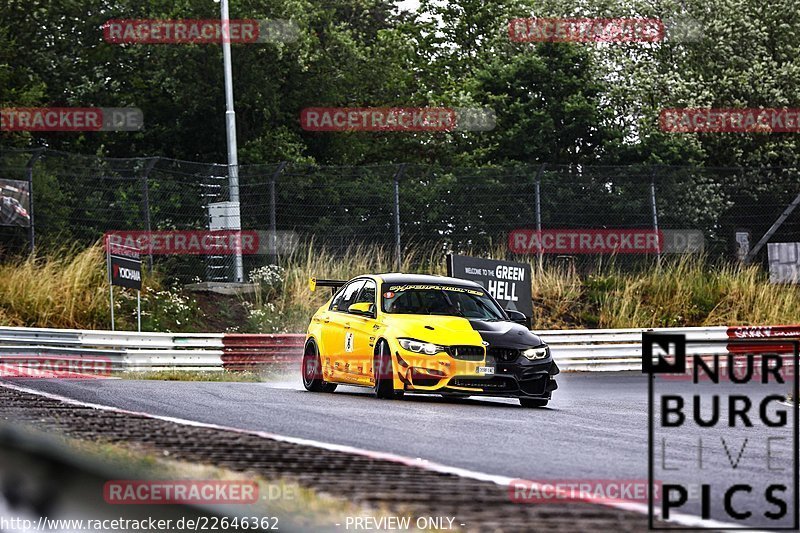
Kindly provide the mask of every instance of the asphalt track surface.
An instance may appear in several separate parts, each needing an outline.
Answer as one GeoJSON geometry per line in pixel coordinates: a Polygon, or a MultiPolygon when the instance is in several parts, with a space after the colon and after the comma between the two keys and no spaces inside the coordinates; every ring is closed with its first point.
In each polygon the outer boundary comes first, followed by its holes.
{"type": "MultiPolygon", "coordinates": [[[[289,436],[424,459],[479,472],[545,482],[556,480],[646,480],[648,476],[648,411],[647,378],[639,373],[573,373],[559,375],[559,387],[547,409],[525,409],[512,399],[446,399],[436,396],[407,395],[403,401],[376,400],[368,389],[341,386],[334,394],[306,393],[298,378],[269,383],[233,383],[106,380],[12,380],[16,384],[82,401],[152,414],[289,436]]],[[[758,400],[767,393],[787,392],[789,385],[748,390],[755,407],[749,412],[755,427],[718,427],[707,430],[684,428],[656,431],[656,478],[682,481],[698,488],[703,483],[710,484],[712,518],[734,523],[723,511],[722,490],[736,483],[749,483],[754,489],[750,495],[739,493],[732,500],[740,510],[751,510],[760,526],[786,525],[794,509],[791,408],[783,406],[791,420],[785,428],[767,428],[759,421],[758,400]],[[789,517],[777,524],[758,517],[777,507],[764,500],[765,486],[782,481],[789,487],[780,497],[789,502],[789,517]],[[703,439],[701,468],[698,437],[703,439]],[[767,437],[771,456],[767,458],[767,437]]],[[[684,393],[689,406],[697,386],[685,381],[657,382],[656,392],[684,393]]],[[[740,391],[729,383],[701,383],[703,401],[709,401],[713,393],[740,391]]],[[[690,494],[690,501],[679,511],[699,516],[699,501],[690,494]]],[[[773,403],[767,411],[773,415],[780,406],[773,403]]],[[[722,420],[726,420],[728,409],[723,401],[722,420]]]]}

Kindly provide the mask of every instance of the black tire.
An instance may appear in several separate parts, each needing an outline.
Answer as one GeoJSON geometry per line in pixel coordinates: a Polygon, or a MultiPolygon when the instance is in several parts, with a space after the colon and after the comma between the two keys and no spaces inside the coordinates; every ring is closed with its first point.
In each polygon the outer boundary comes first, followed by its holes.
{"type": "Polygon", "coordinates": [[[314,341],[309,341],[305,347],[301,370],[302,374],[304,387],[309,391],[314,392],[334,392],[337,386],[335,383],[324,382],[319,352],[314,341]]]}
{"type": "Polygon", "coordinates": [[[373,359],[373,374],[375,378],[374,392],[377,398],[384,399],[401,399],[403,396],[403,391],[398,391],[394,390],[393,378],[394,374],[393,363],[388,345],[385,341],[379,341],[376,354],[373,359]]]}
{"type": "Polygon", "coordinates": [[[522,407],[531,408],[539,408],[548,406],[549,399],[538,399],[524,398],[520,398],[519,400],[522,407]]]}

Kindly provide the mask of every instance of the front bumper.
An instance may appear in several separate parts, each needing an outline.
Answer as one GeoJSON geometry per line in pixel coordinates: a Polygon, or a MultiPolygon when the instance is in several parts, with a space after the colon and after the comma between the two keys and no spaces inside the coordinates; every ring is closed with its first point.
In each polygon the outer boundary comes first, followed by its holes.
{"type": "Polygon", "coordinates": [[[450,347],[465,349],[466,353],[456,355],[442,352],[431,356],[417,354],[400,349],[395,351],[395,356],[398,385],[405,390],[423,392],[436,392],[443,388],[452,379],[458,377],[479,377],[478,368],[485,366],[485,349],[481,346],[450,347]]]}
{"type": "Polygon", "coordinates": [[[397,376],[403,389],[408,392],[450,394],[464,396],[476,395],[549,399],[553,390],[558,387],[554,377],[560,372],[552,357],[532,362],[521,356],[505,361],[501,358],[490,355],[470,360],[457,359],[444,354],[422,358],[418,357],[412,358],[402,351],[395,351],[397,376]],[[487,365],[495,367],[494,375],[481,375],[476,372],[478,368],[487,365]]]}
{"type": "Polygon", "coordinates": [[[530,364],[522,363],[497,363],[494,377],[454,377],[440,392],[448,392],[461,395],[465,394],[543,399],[550,399],[552,393],[558,386],[555,377],[560,371],[552,358],[530,364]]]}

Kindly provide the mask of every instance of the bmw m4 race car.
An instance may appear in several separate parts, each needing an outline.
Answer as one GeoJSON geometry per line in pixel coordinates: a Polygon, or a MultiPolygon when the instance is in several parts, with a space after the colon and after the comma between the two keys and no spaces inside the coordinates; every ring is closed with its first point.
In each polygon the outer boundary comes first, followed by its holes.
{"type": "Polygon", "coordinates": [[[524,325],[525,317],[522,313],[504,310],[478,283],[449,277],[391,273],[360,276],[348,281],[310,279],[311,290],[324,286],[334,288],[333,296],[313,315],[307,333],[302,364],[304,388],[314,392],[333,392],[339,384],[372,387],[378,398],[400,398],[406,392],[464,396],[476,395],[514,397],[525,407],[544,407],[557,387],[555,377],[559,372],[547,345],[524,325]]]}

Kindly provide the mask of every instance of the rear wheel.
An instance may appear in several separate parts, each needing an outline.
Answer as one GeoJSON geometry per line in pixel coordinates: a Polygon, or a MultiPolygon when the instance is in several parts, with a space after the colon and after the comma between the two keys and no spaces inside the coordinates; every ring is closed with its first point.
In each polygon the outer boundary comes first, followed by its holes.
{"type": "Polygon", "coordinates": [[[522,407],[533,408],[538,408],[547,406],[549,401],[548,399],[538,399],[524,398],[520,398],[519,400],[522,407]]]}
{"type": "Polygon", "coordinates": [[[309,391],[314,392],[332,392],[336,390],[337,385],[333,383],[328,383],[324,381],[322,372],[321,359],[315,341],[310,341],[305,348],[302,363],[303,386],[309,391]]]}
{"type": "Polygon", "coordinates": [[[377,397],[383,399],[399,399],[403,397],[403,391],[395,391],[393,381],[394,372],[393,367],[393,363],[389,348],[385,341],[380,341],[375,355],[373,361],[373,373],[375,381],[374,390],[377,397]]]}

